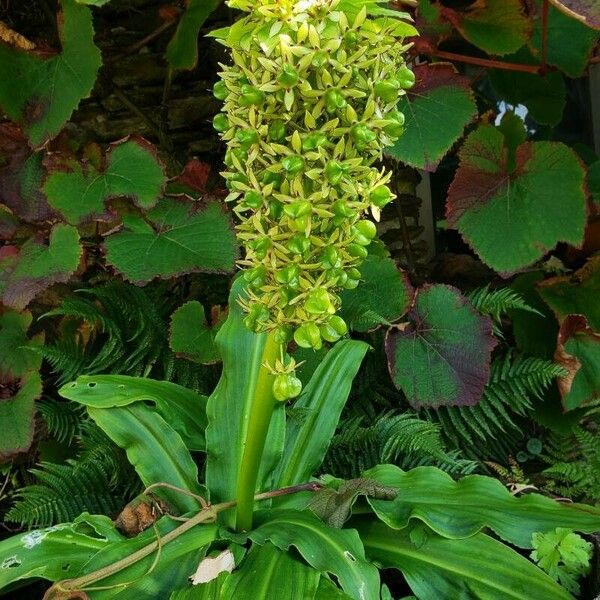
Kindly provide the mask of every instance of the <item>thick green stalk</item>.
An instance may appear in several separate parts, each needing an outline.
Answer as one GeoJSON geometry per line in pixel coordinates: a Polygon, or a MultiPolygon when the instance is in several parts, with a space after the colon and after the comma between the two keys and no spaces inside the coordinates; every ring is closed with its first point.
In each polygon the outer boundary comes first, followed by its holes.
{"type": "Polygon", "coordinates": [[[239,531],[251,529],[254,506],[254,498],[261,460],[272,415],[276,401],[273,394],[273,387],[274,377],[264,365],[267,364],[272,366],[280,356],[281,348],[281,343],[276,341],[274,333],[267,334],[260,367],[257,376],[256,383],[249,413],[244,446],[239,466],[236,497],[237,502],[236,517],[236,529],[239,531]]]}

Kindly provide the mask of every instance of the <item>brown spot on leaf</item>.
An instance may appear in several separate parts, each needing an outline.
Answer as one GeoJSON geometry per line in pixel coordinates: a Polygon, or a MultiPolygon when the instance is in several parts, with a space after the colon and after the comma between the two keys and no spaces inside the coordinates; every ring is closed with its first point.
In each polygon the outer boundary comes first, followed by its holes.
{"type": "Polygon", "coordinates": [[[125,507],[115,520],[115,524],[116,528],[128,537],[133,537],[151,526],[163,515],[170,510],[167,504],[152,494],[138,496],[128,504],[125,507]]]}

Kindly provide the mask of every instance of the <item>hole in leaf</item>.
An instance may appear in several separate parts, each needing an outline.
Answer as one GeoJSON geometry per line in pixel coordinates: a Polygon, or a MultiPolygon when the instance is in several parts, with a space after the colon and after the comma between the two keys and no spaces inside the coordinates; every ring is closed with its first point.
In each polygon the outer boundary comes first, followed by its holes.
{"type": "Polygon", "coordinates": [[[93,388],[97,385],[96,382],[90,382],[87,384],[89,388],[93,388]]]}
{"type": "Polygon", "coordinates": [[[355,562],[356,562],[356,559],[353,555],[353,554],[348,551],[345,551],[344,553],[345,557],[349,559],[350,561],[355,562]]]}

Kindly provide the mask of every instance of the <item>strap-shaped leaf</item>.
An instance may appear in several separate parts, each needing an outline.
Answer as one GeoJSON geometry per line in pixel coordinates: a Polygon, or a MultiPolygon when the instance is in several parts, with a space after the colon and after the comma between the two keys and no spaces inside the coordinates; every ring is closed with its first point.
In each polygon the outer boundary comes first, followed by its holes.
{"type": "Polygon", "coordinates": [[[350,529],[336,529],[329,527],[308,511],[272,510],[258,512],[256,521],[257,527],[248,535],[255,543],[264,544],[269,541],[282,550],[287,550],[293,545],[311,566],[319,571],[335,575],[345,593],[356,600],[379,600],[379,575],[377,569],[365,559],[363,546],[357,531],[350,529]]]}
{"type": "Polygon", "coordinates": [[[185,387],[166,381],[159,381],[146,378],[121,375],[102,375],[83,375],[73,382],[66,384],[59,390],[59,394],[65,398],[92,408],[107,408],[127,406],[139,402],[153,401],[157,412],[181,437],[190,450],[205,450],[206,406],[207,398],[185,387]]]}
{"type": "Polygon", "coordinates": [[[406,393],[409,402],[413,407],[434,406],[475,405],[481,398],[484,388],[489,378],[491,353],[496,344],[492,331],[492,323],[489,317],[480,315],[454,287],[442,285],[426,285],[418,290],[414,305],[409,314],[410,323],[401,325],[396,329],[390,329],[386,337],[386,350],[390,372],[395,385],[406,393]]]}
{"type": "MultiPolygon", "coordinates": [[[[205,493],[198,483],[198,469],[182,439],[159,414],[144,404],[138,403],[133,405],[105,409],[88,407],[88,413],[96,423],[115,443],[126,451],[128,459],[135,469],[145,486],[163,482],[182,488],[199,495],[205,493]]],[[[182,513],[199,510],[200,505],[196,499],[165,488],[159,488],[154,492],[182,513]]]]}
{"type": "Polygon", "coordinates": [[[162,193],[166,178],[154,147],[142,138],[134,138],[112,145],[105,155],[102,168],[97,170],[91,164],[57,158],[47,161],[48,176],[43,187],[50,205],[64,216],[68,222],[75,225],[92,216],[100,215],[105,212],[105,203],[112,198],[125,197],[131,199],[139,207],[147,209],[154,206],[162,193]]]}
{"type": "Polygon", "coordinates": [[[445,63],[415,66],[414,71],[417,85],[401,98],[398,107],[405,116],[405,130],[392,147],[385,149],[386,153],[409,165],[425,170],[434,171],[441,160],[463,134],[465,128],[477,114],[477,107],[467,78],[459,74],[453,65],[445,63]]]}
{"type": "MultiPolygon", "coordinates": [[[[207,403],[208,426],[206,432],[207,448],[206,481],[212,503],[231,500],[236,497],[241,461],[248,438],[247,425],[251,413],[257,381],[257,375],[264,361],[263,356],[267,334],[254,334],[243,324],[243,311],[237,302],[243,291],[244,281],[240,277],[234,282],[229,299],[229,315],[216,337],[216,343],[223,361],[223,369],[219,383],[207,403]]],[[[273,470],[282,456],[285,430],[285,416],[283,404],[279,403],[273,414],[263,452],[261,467],[256,490],[272,489],[273,470]]],[[[231,510],[220,514],[226,523],[232,525],[234,516],[231,510]]]]}
{"type": "Polygon", "coordinates": [[[271,595],[279,600],[309,600],[313,598],[317,590],[320,578],[320,572],[309,566],[299,558],[293,557],[290,553],[280,550],[274,545],[268,542],[263,545],[254,544],[240,566],[225,580],[220,595],[213,600],[255,600],[261,598],[267,598],[271,595]]]}
{"type": "Polygon", "coordinates": [[[237,252],[237,246],[229,215],[218,202],[200,203],[185,197],[164,199],[144,217],[136,215],[124,216],[124,230],[109,236],[105,243],[107,261],[127,279],[135,283],[142,284],[156,278],[168,278],[192,272],[228,272],[233,270],[237,252]]]}
{"type": "Polygon", "coordinates": [[[24,308],[40,293],[55,283],[68,281],[77,268],[82,254],[82,250],[79,244],[79,235],[76,229],[68,225],[58,224],[51,231],[48,246],[31,239],[25,242],[20,249],[13,246],[5,246],[0,249],[0,296],[3,303],[8,306],[18,309],[24,308]]]}
{"type": "Polygon", "coordinates": [[[337,343],[325,356],[323,360],[317,368],[301,396],[294,404],[295,417],[288,419],[284,452],[274,477],[275,487],[283,487],[307,481],[316,471],[321,463],[337,427],[341,413],[349,395],[352,382],[369,347],[365,342],[345,340],[337,343]]]}
{"type": "Polygon", "coordinates": [[[371,520],[356,522],[368,556],[386,568],[396,568],[402,572],[413,592],[422,600],[470,598],[476,600],[572,600],[571,596],[540,569],[525,558],[507,546],[482,533],[461,540],[447,539],[423,528],[398,531],[371,520]]]}
{"type": "Polygon", "coordinates": [[[91,11],[74,0],[61,0],[61,11],[58,20],[62,49],[58,54],[48,57],[33,51],[25,51],[8,46],[0,41],[0,105],[9,117],[20,124],[33,146],[39,146],[57,135],[81,100],[89,95],[92,90],[101,61],[100,51],[93,43],[94,34],[91,11]]]}
{"type": "Polygon", "coordinates": [[[395,500],[389,501],[369,498],[369,502],[381,520],[394,529],[405,529],[413,518],[421,520],[437,533],[445,537],[455,539],[467,538],[488,527],[503,539],[522,548],[532,548],[532,533],[553,531],[557,527],[565,527],[578,531],[590,533],[600,529],[600,510],[590,506],[574,504],[563,504],[538,494],[529,494],[515,498],[497,479],[478,475],[467,476],[458,481],[453,480],[449,475],[434,467],[419,467],[406,472],[392,465],[380,465],[366,472],[364,476],[399,490],[395,500]]]}
{"type": "Polygon", "coordinates": [[[551,142],[527,142],[516,149],[514,170],[509,163],[502,133],[492,126],[480,126],[469,136],[460,152],[460,165],[449,191],[446,214],[450,226],[459,230],[465,240],[489,266],[502,274],[511,274],[533,263],[562,241],[578,246],[583,241],[586,213],[584,186],[585,173],[575,153],[564,144],[551,142]]]}

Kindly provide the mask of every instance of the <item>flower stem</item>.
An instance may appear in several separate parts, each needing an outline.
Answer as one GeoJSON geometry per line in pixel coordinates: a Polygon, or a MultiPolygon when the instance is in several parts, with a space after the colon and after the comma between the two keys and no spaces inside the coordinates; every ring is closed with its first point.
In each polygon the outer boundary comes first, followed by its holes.
{"type": "Polygon", "coordinates": [[[249,411],[244,447],[238,473],[236,497],[237,502],[236,517],[236,530],[241,531],[248,531],[252,526],[252,519],[254,507],[254,498],[259,470],[269,427],[276,400],[273,395],[272,389],[274,377],[264,365],[273,365],[279,357],[281,349],[281,343],[276,340],[273,333],[267,334],[260,367],[257,376],[254,393],[249,411]]]}

